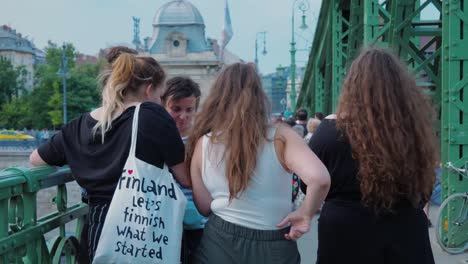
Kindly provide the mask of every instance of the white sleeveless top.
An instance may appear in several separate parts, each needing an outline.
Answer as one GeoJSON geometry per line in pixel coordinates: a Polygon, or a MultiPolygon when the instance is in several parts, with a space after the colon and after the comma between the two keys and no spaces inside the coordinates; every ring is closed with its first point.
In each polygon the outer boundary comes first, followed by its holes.
{"type": "Polygon", "coordinates": [[[292,198],[292,176],[281,165],[276,154],[273,140],[276,129],[271,127],[268,131],[269,141],[259,148],[256,166],[253,175],[250,180],[249,185],[244,192],[240,193],[238,197],[229,202],[229,191],[228,182],[226,176],[226,163],[223,158],[224,148],[224,144],[213,144],[209,138],[210,134],[203,136],[202,153],[202,179],[207,189],[210,193],[213,199],[211,206],[212,212],[226,221],[248,228],[262,230],[274,230],[278,229],[277,224],[292,211],[293,207],[292,198]]]}

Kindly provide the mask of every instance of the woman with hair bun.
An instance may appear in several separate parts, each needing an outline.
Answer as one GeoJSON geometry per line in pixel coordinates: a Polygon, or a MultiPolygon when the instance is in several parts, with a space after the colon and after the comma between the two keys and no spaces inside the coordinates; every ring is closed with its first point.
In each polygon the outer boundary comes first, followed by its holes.
{"type": "Polygon", "coordinates": [[[45,144],[31,154],[30,161],[34,166],[47,165],[61,166],[68,164],[78,184],[86,190],[90,210],[88,216],[87,223],[89,227],[87,234],[82,234],[81,243],[87,243],[89,252],[80,252],[81,263],[91,263],[93,259],[105,218],[116,187],[129,153],[131,140],[133,115],[137,106],[141,103],[139,113],[139,122],[136,147],[136,157],[141,160],[160,168],[167,164],[177,181],[184,186],[190,187],[191,183],[184,161],[184,146],[174,121],[160,104],[166,75],[160,65],[152,57],[140,57],[133,54],[111,50],[118,56],[112,62],[111,69],[104,71],[101,77],[105,81],[102,93],[102,107],[84,114],[67,124],[45,144]]]}

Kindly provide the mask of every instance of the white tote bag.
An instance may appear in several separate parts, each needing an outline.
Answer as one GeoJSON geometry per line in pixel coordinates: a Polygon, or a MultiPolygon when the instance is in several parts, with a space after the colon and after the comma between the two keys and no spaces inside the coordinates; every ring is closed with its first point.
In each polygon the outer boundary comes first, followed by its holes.
{"type": "Polygon", "coordinates": [[[138,128],[138,118],[140,103],[136,107],[133,119],[131,145],[128,157],[108,211],[93,262],[95,264],[106,263],[157,263],[171,264],[180,263],[180,256],[184,213],[187,200],[182,192],[177,186],[166,165],[161,169],[136,158],[135,154],[138,128]]]}

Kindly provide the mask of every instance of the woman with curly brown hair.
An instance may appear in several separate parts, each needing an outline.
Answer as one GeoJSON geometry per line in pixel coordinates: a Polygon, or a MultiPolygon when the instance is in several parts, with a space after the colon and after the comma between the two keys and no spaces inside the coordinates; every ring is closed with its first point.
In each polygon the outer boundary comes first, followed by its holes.
{"type": "Polygon", "coordinates": [[[336,119],[324,119],[312,138],[309,145],[329,170],[332,181],[319,221],[318,236],[319,240],[317,264],[329,263],[415,263],[430,264],[434,263],[428,234],[427,219],[422,209],[430,197],[434,180],[434,164],[436,160],[435,138],[432,128],[432,108],[404,64],[395,56],[383,49],[373,47],[362,51],[352,64],[344,83],[336,117],[336,119]]]}

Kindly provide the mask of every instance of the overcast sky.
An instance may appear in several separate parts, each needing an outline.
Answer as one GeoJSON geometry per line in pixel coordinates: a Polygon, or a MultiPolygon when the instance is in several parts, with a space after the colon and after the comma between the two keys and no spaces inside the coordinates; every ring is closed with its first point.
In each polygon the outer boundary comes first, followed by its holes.
{"type": "MultiPolygon", "coordinates": [[[[91,55],[96,54],[100,49],[114,44],[131,43],[133,36],[133,25],[132,16],[141,17],[140,27],[142,39],[147,36],[152,36],[153,29],[152,24],[157,10],[169,0],[22,0],[1,0],[0,15],[0,24],[8,24],[24,35],[30,36],[38,47],[43,48],[49,39],[59,44],[66,41],[74,44],[79,51],[91,55]]],[[[278,64],[286,65],[290,64],[289,45],[291,34],[291,9],[292,1],[282,0],[229,0],[234,36],[227,48],[246,61],[253,61],[255,52],[255,40],[256,32],[267,31],[267,56],[259,55],[260,70],[264,73],[273,72],[278,64]]],[[[224,0],[189,0],[200,10],[206,25],[206,36],[211,38],[220,39],[224,15],[224,0]]],[[[312,41],[313,34],[312,28],[317,23],[314,15],[319,13],[321,0],[310,0],[310,8],[307,21],[310,27],[307,31],[298,30],[308,41],[312,41]]],[[[306,51],[298,51],[297,60],[299,65],[304,65],[308,54],[306,51]]],[[[298,49],[304,49],[311,45],[298,36],[298,49]]],[[[296,14],[296,25],[300,25],[300,10],[296,14]]]]}
{"type": "MultiPolygon", "coordinates": [[[[152,36],[153,29],[152,24],[157,10],[169,0],[1,0],[0,9],[0,24],[8,24],[19,32],[32,38],[39,48],[43,48],[49,39],[59,44],[65,41],[73,43],[79,51],[86,54],[95,55],[100,49],[112,45],[131,42],[133,38],[133,25],[132,16],[140,17],[141,38],[152,36]]],[[[246,61],[253,61],[255,52],[255,40],[256,32],[267,31],[267,49],[268,53],[265,57],[259,53],[259,65],[262,73],[272,73],[279,64],[290,65],[289,45],[291,37],[291,24],[292,0],[229,0],[234,36],[227,48],[246,61]]],[[[199,10],[204,18],[206,26],[206,36],[220,40],[224,14],[224,0],[190,0],[199,10]]],[[[307,14],[307,22],[309,29],[303,32],[299,29],[301,13],[297,10],[296,17],[297,49],[304,50],[311,46],[315,26],[322,0],[309,0],[310,8],[307,14]]],[[[298,51],[296,57],[298,65],[305,65],[308,55],[308,51],[298,51]]]]}

